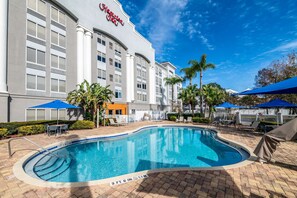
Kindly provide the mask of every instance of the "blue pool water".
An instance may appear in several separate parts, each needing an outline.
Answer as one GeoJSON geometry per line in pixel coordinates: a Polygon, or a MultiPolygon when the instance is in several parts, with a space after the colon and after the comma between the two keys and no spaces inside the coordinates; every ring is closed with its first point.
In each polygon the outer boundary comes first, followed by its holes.
{"type": "Polygon", "coordinates": [[[75,143],[61,148],[54,151],[49,155],[41,154],[32,158],[24,164],[24,169],[29,175],[44,180],[58,182],[80,182],[103,179],[135,172],[160,168],[197,167],[208,167],[228,165],[236,163],[245,160],[249,155],[245,152],[234,148],[216,139],[216,133],[201,128],[175,127],[155,127],[143,129],[135,134],[115,138],[105,139],[96,139],[75,143]]]}

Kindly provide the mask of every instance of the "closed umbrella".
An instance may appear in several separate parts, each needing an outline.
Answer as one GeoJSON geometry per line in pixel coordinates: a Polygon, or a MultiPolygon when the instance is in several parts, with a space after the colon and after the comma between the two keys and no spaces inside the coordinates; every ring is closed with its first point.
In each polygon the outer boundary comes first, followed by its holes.
{"type": "Polygon", "coordinates": [[[56,109],[57,111],[57,125],[58,123],[58,110],[61,109],[75,109],[79,108],[79,107],[66,103],[60,100],[54,100],[54,101],[47,103],[35,106],[30,107],[28,108],[35,109],[46,109],[44,108],[52,109],[56,109]]]}

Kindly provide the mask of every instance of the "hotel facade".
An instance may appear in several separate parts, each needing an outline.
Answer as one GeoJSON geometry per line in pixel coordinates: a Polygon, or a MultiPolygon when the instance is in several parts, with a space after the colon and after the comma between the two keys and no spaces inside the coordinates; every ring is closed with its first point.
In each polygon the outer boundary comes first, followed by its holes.
{"type": "MultiPolygon", "coordinates": [[[[69,92],[76,89],[76,85],[81,83],[85,80],[91,83],[98,83],[103,86],[109,85],[110,89],[114,92],[112,103],[108,104],[106,114],[111,115],[134,115],[135,120],[140,120],[145,115],[151,115],[155,112],[162,112],[171,111],[171,101],[174,100],[175,105],[179,105],[177,96],[182,84],[175,85],[173,100],[171,87],[165,84],[164,78],[175,76],[176,67],[169,62],[159,63],[155,62],[155,52],[151,43],[135,30],[135,26],[130,22],[129,17],[124,11],[120,3],[116,0],[88,0],[87,2],[79,0],[0,0],[1,13],[0,44],[0,122],[39,120],[57,119],[56,110],[44,109],[32,109],[28,107],[48,102],[56,99],[65,100],[69,92]]],[[[67,110],[59,110],[59,119],[75,119],[67,110]]]]}

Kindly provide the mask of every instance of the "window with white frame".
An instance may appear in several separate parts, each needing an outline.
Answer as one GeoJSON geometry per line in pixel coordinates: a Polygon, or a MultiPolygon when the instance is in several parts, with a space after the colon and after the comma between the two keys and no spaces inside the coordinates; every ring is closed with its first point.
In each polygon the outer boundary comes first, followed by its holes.
{"type": "Polygon", "coordinates": [[[115,67],[119,69],[121,69],[121,61],[116,59],[115,59],[114,63],[115,61],[115,67]]]}
{"type": "Polygon", "coordinates": [[[121,56],[121,46],[119,44],[115,43],[115,54],[121,56]]]}
{"type": "Polygon", "coordinates": [[[51,43],[65,48],[66,46],[66,37],[63,35],[59,33],[52,30],[51,33],[51,43]]]}
{"type": "Polygon", "coordinates": [[[97,38],[97,42],[104,46],[106,46],[106,37],[101,34],[96,34],[98,35],[97,38]]]}
{"type": "Polygon", "coordinates": [[[109,58],[109,63],[112,67],[113,63],[113,59],[111,58],[109,58]]]}
{"type": "Polygon", "coordinates": [[[115,89],[115,98],[120,99],[122,98],[122,91],[118,89],[115,89]]]}
{"type": "Polygon", "coordinates": [[[27,74],[27,83],[26,88],[30,90],[34,90],[45,91],[45,78],[44,76],[40,76],[32,74],[27,74]]]}
{"type": "Polygon", "coordinates": [[[140,81],[137,81],[137,88],[141,89],[142,85],[140,81]]]}
{"type": "Polygon", "coordinates": [[[27,7],[45,16],[46,16],[47,7],[46,6],[46,2],[42,0],[27,0],[27,7]]]}
{"type": "Polygon", "coordinates": [[[110,82],[113,82],[113,75],[111,74],[110,73],[109,78],[110,82]]]}
{"type": "Polygon", "coordinates": [[[44,65],[45,65],[45,52],[38,50],[35,49],[30,47],[27,47],[27,61],[30,62],[37,64],[44,65]]]}
{"type": "Polygon", "coordinates": [[[98,78],[101,79],[106,80],[106,70],[98,69],[98,78]]]}
{"type": "Polygon", "coordinates": [[[141,69],[137,68],[137,77],[141,77],[141,69]]]}
{"type": "Polygon", "coordinates": [[[45,120],[45,109],[26,109],[26,121],[44,120],[45,120]]]}
{"type": "Polygon", "coordinates": [[[67,69],[66,68],[66,59],[63,57],[61,57],[57,55],[51,54],[51,67],[63,70],[67,69]]]}
{"type": "Polygon", "coordinates": [[[97,60],[102,62],[105,63],[106,61],[106,55],[104,53],[97,51],[97,60]]]}
{"type": "Polygon", "coordinates": [[[66,81],[64,80],[59,79],[51,78],[51,90],[52,92],[65,93],[66,91],[66,81]]]}
{"type": "Polygon", "coordinates": [[[62,12],[56,8],[52,6],[51,9],[51,19],[63,25],[67,24],[66,23],[66,15],[62,12]]]}
{"type": "Polygon", "coordinates": [[[115,74],[114,77],[115,78],[114,81],[116,83],[121,83],[122,82],[121,79],[121,75],[115,74]]]}
{"type": "Polygon", "coordinates": [[[146,83],[142,83],[142,89],[146,90],[146,83]]]}
{"type": "Polygon", "coordinates": [[[113,43],[111,42],[109,42],[109,47],[112,51],[113,47],[113,43]]]}
{"type": "Polygon", "coordinates": [[[45,27],[44,27],[29,20],[27,20],[27,34],[34,37],[45,40],[45,27]]]}
{"type": "Polygon", "coordinates": [[[60,109],[59,108],[58,113],[56,109],[51,109],[50,115],[50,119],[53,120],[58,120],[56,119],[62,120],[66,120],[66,116],[67,114],[65,109],[60,109]]]}
{"type": "Polygon", "coordinates": [[[146,78],[146,71],[142,71],[141,73],[143,78],[146,78]]]}

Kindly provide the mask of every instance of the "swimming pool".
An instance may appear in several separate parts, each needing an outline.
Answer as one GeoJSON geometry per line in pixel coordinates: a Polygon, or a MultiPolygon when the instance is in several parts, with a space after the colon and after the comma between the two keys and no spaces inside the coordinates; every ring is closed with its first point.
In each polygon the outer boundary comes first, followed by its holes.
{"type": "Polygon", "coordinates": [[[50,182],[85,182],[104,179],[136,172],[147,170],[174,168],[218,167],[239,163],[247,159],[249,155],[245,149],[230,146],[228,142],[223,142],[217,138],[217,133],[213,131],[196,127],[166,126],[160,127],[149,127],[142,129],[130,134],[123,134],[113,137],[101,137],[72,141],[63,146],[57,146],[50,148],[52,153],[38,153],[25,160],[22,166],[25,172],[32,177],[38,179],[50,182]]]}

